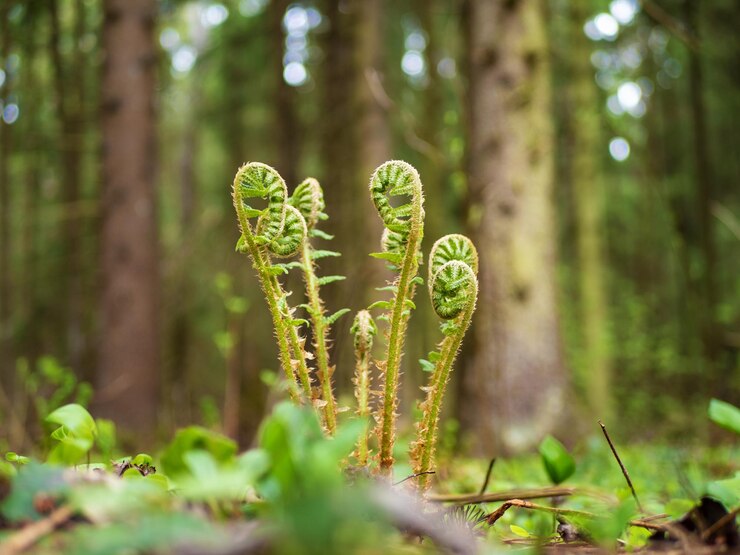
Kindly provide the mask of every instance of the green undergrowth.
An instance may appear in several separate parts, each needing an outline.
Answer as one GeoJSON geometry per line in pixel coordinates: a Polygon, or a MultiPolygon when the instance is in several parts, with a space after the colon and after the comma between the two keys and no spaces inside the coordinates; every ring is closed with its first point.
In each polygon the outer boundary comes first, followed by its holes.
{"type": "MultiPolygon", "coordinates": [[[[665,514],[659,523],[682,517],[707,495],[731,509],[740,505],[740,451],[737,444],[688,449],[669,445],[618,445],[619,454],[630,475],[642,509],[638,506],[605,439],[594,435],[568,450],[555,438],[547,437],[537,453],[496,459],[483,492],[504,495],[494,502],[439,503],[439,494],[473,494],[481,491],[490,461],[444,456],[432,480],[432,491],[424,502],[411,484],[417,477],[392,486],[360,467],[349,465],[358,438],[366,431],[362,421],[347,419],[332,438],[327,437],[315,410],[285,402],[277,405],[262,425],[256,447],[240,454],[234,441],[198,425],[181,429],[158,453],[111,458],[116,451],[114,430],[76,404],[62,406],[44,418],[50,441],[34,457],[8,452],[0,466],[0,553],[64,553],[85,555],[119,553],[213,553],[239,549],[243,552],[298,553],[352,553],[449,551],[444,538],[462,529],[464,539],[483,552],[497,552],[524,547],[536,551],[542,544],[561,543],[557,524],[569,525],[590,542],[610,550],[643,548],[651,532],[631,523],[640,518],[665,514]],[[491,525],[485,521],[502,506],[501,501],[541,491],[548,487],[564,488],[558,496],[531,498],[536,508],[513,506],[491,525]],[[423,515],[430,528],[414,531],[403,516],[423,515]],[[34,526],[55,521],[55,526],[38,533],[34,526]]],[[[713,404],[708,414],[715,423],[735,431],[737,408],[713,404]]],[[[399,460],[398,471],[411,467],[399,460]]]]}

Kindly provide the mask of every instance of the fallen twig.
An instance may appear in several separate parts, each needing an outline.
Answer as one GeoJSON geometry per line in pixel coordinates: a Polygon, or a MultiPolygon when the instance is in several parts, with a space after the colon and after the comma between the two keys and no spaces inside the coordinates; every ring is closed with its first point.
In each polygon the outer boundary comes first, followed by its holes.
{"type": "Polygon", "coordinates": [[[486,517],[486,521],[489,525],[493,525],[496,521],[502,517],[509,508],[514,507],[518,507],[551,513],[563,516],[578,516],[590,518],[598,518],[596,514],[584,511],[572,509],[557,508],[540,505],[520,499],[512,499],[505,502],[486,517]]]}
{"type": "Polygon", "coordinates": [[[492,472],[493,467],[496,461],[495,457],[491,459],[491,460],[488,466],[484,481],[482,486],[479,492],[480,495],[484,494],[489,482],[492,472]]]}
{"type": "Polygon", "coordinates": [[[502,492],[482,493],[454,494],[428,494],[426,497],[427,501],[442,503],[463,503],[468,504],[505,501],[512,499],[536,499],[561,496],[569,496],[575,494],[577,490],[575,488],[563,487],[547,487],[545,488],[527,489],[511,490],[502,492]]]}
{"type": "Polygon", "coordinates": [[[733,509],[726,514],[705,530],[702,533],[701,537],[703,541],[707,541],[710,537],[729,523],[733,521],[740,512],[740,506],[733,509]]]}
{"type": "Polygon", "coordinates": [[[424,471],[422,472],[416,473],[406,477],[401,480],[394,483],[393,486],[395,486],[405,482],[405,481],[424,475],[429,475],[437,473],[434,471],[424,471]]]}
{"type": "Polygon", "coordinates": [[[9,536],[7,540],[0,545],[0,555],[13,555],[23,552],[32,546],[43,537],[49,534],[72,517],[74,513],[72,507],[65,505],[56,509],[45,518],[28,525],[17,532],[9,536]]]}
{"type": "Polygon", "coordinates": [[[641,513],[645,513],[640,503],[631,480],[626,468],[622,462],[613,443],[612,442],[610,437],[603,422],[600,419],[598,422],[602,429],[604,435],[610,447],[612,452],[618,463],[629,487],[638,509],[641,513]]]}

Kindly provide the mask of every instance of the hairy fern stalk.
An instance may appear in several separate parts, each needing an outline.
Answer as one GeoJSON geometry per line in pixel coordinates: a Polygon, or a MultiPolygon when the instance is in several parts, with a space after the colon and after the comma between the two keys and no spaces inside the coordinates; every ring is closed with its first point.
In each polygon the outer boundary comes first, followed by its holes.
{"type": "Polygon", "coordinates": [[[452,367],[472,318],[477,298],[478,286],[477,278],[478,262],[477,252],[471,241],[465,236],[455,234],[442,237],[432,247],[429,259],[428,289],[434,311],[443,321],[441,327],[444,337],[435,352],[430,353],[429,360],[421,360],[422,365],[432,372],[428,386],[422,389],[428,394],[421,406],[422,412],[421,420],[417,423],[417,439],[412,445],[410,454],[414,472],[420,474],[421,488],[427,488],[429,484],[429,472],[433,467],[440,412],[445,391],[452,367]]]}
{"type": "MultiPolygon", "coordinates": [[[[316,261],[340,253],[314,248],[313,239],[331,240],[331,236],[318,229],[319,222],[327,219],[323,191],[315,178],[305,179],[289,197],[285,182],[274,169],[264,164],[253,162],[240,167],[233,184],[233,198],[241,234],[236,250],[250,254],[272,317],[281,365],[286,377],[291,397],[297,402],[312,402],[328,435],[336,434],[338,410],[332,383],[334,370],[329,347],[330,328],[349,308],[327,315],[320,293],[322,286],[341,280],[344,276],[317,276],[316,261]],[[278,278],[296,267],[303,272],[306,302],[295,308],[288,305],[288,295],[278,278]],[[303,328],[312,326],[313,352],[306,351],[303,328]],[[272,259],[297,256],[301,259],[276,264],[272,259]],[[308,319],[296,318],[295,311],[299,308],[306,310],[308,319]],[[253,199],[262,199],[266,208],[252,207],[253,199]],[[309,361],[315,361],[315,368],[309,368],[309,361]]],[[[389,161],[377,168],[369,182],[370,196],[384,225],[380,251],[370,255],[385,261],[396,275],[392,282],[378,290],[391,293],[391,299],[378,301],[356,315],[351,331],[354,335],[356,417],[366,422],[371,414],[372,366],[378,370],[379,398],[374,412],[377,447],[377,470],[388,477],[392,473],[400,371],[406,333],[416,287],[424,281],[418,276],[424,227],[423,188],[418,172],[404,161],[389,161]],[[377,309],[384,311],[376,319],[386,321],[384,358],[373,361],[371,350],[378,329],[369,311],[377,309]]],[[[424,370],[431,372],[421,417],[417,425],[417,437],[410,450],[415,472],[427,472],[433,468],[439,418],[446,385],[465,333],[470,324],[477,297],[478,254],[470,240],[461,235],[448,235],[437,241],[430,252],[428,286],[433,308],[443,322],[441,326],[444,338],[428,360],[420,361],[424,370]]],[[[371,465],[370,433],[367,429],[358,439],[355,457],[360,466],[371,465]]],[[[422,479],[420,483],[426,488],[429,481],[422,479]]]]}

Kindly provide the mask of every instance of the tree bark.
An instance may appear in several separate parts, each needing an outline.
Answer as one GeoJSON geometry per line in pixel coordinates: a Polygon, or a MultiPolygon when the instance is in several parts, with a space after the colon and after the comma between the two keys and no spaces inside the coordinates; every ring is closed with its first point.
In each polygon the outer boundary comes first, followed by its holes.
{"type": "MultiPolygon", "coordinates": [[[[0,377],[0,385],[10,390],[13,383],[13,373],[14,356],[11,339],[11,298],[12,274],[10,266],[11,258],[10,231],[10,178],[9,165],[12,146],[11,127],[0,116],[0,377]]],[[[0,60],[3,65],[10,54],[11,42],[9,23],[9,13],[12,5],[5,2],[0,11],[0,60]]],[[[2,91],[5,97],[9,97],[11,84],[11,75],[6,75],[6,81],[2,91]]]]}
{"type": "Polygon", "coordinates": [[[300,134],[300,127],[296,112],[297,101],[295,89],[287,84],[283,77],[283,54],[285,50],[285,35],[282,25],[284,15],[290,3],[288,0],[272,0],[268,8],[271,29],[270,34],[273,44],[273,52],[277,58],[273,61],[273,68],[275,72],[275,89],[274,106],[276,157],[275,167],[284,179],[290,190],[299,184],[299,178],[298,174],[300,134]]]}
{"type": "MultiPolygon", "coordinates": [[[[699,313],[703,351],[706,363],[710,365],[710,377],[717,358],[718,337],[715,319],[716,295],[716,251],[712,221],[711,206],[713,195],[713,179],[709,153],[709,142],[705,113],[703,65],[700,53],[695,47],[689,50],[689,63],[688,72],[690,109],[693,132],[693,146],[695,197],[699,227],[698,247],[702,261],[702,269],[698,297],[702,301],[699,313]]],[[[699,37],[699,3],[687,0],[685,4],[687,19],[692,28],[695,36],[699,37]]]]}
{"type": "Polygon", "coordinates": [[[104,3],[102,100],[103,170],[102,225],[101,245],[103,286],[101,303],[102,319],[97,402],[100,414],[113,418],[120,424],[141,434],[151,434],[156,424],[159,376],[158,258],[155,180],[156,142],[154,97],[156,61],[154,35],[157,7],[155,0],[108,0],[104,3]]]}
{"type": "Polygon", "coordinates": [[[583,341],[583,355],[581,368],[585,381],[587,399],[591,420],[600,418],[607,422],[611,421],[611,398],[610,391],[611,375],[608,330],[608,312],[603,261],[602,220],[604,192],[598,160],[602,141],[600,130],[599,98],[593,76],[594,72],[590,62],[591,45],[582,28],[584,22],[590,14],[584,2],[571,3],[570,21],[572,70],[569,88],[572,110],[570,154],[577,231],[578,279],[580,298],[580,319],[583,341]]]}
{"type": "Polygon", "coordinates": [[[533,446],[556,425],[565,409],[565,379],[556,302],[555,266],[556,258],[556,238],[552,207],[553,164],[548,51],[542,6],[538,0],[470,0],[468,68],[469,72],[469,188],[471,196],[469,227],[480,254],[480,297],[472,330],[473,351],[464,374],[467,404],[463,411],[464,425],[475,435],[478,452],[516,451],[533,446]]]}
{"type": "Polygon", "coordinates": [[[84,99],[84,65],[79,48],[80,41],[85,31],[85,6],[80,0],[76,1],[73,40],[72,64],[67,64],[63,58],[60,45],[61,35],[59,4],[57,0],[52,0],[50,4],[51,26],[50,55],[54,69],[54,82],[56,97],[56,113],[60,126],[60,137],[62,196],[65,209],[61,227],[64,253],[63,258],[64,269],[60,272],[62,292],[66,302],[65,333],[66,352],[69,364],[79,372],[84,348],[82,317],[83,304],[82,293],[82,272],[80,218],[76,210],[81,197],[81,165],[84,99]]]}

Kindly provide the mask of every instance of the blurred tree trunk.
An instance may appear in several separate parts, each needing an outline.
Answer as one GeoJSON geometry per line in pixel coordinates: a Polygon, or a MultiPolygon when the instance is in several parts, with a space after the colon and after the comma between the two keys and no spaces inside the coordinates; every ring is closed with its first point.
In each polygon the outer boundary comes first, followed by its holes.
{"type": "MultiPolygon", "coordinates": [[[[715,311],[717,302],[716,279],[716,261],[713,222],[711,207],[713,196],[713,179],[709,153],[709,139],[705,114],[703,62],[697,46],[688,48],[689,60],[688,74],[691,123],[693,130],[693,146],[695,198],[699,226],[698,233],[698,249],[701,254],[702,265],[701,278],[698,287],[698,298],[701,299],[699,315],[704,358],[706,362],[712,367],[709,374],[711,377],[717,357],[718,338],[715,311]]],[[[699,36],[700,4],[690,0],[686,0],[685,5],[687,20],[695,36],[699,36]]]]}
{"type": "Polygon", "coordinates": [[[300,182],[298,174],[300,134],[299,123],[296,112],[297,99],[295,88],[287,84],[283,76],[283,54],[285,50],[285,35],[282,24],[285,13],[290,4],[289,0],[272,0],[268,6],[269,14],[270,36],[273,42],[272,49],[276,59],[272,62],[273,66],[275,82],[274,113],[277,151],[276,156],[276,168],[286,182],[290,192],[300,182]]]}
{"type": "MultiPolygon", "coordinates": [[[[11,151],[11,126],[0,117],[0,375],[2,379],[0,384],[9,391],[13,383],[13,363],[14,355],[11,343],[11,289],[12,285],[10,231],[10,176],[9,167],[11,151]]],[[[11,50],[11,41],[9,25],[9,14],[12,4],[5,2],[0,9],[0,62],[4,68],[11,50]]],[[[3,96],[9,99],[12,75],[7,74],[2,90],[3,96]]]]}
{"type": "Polygon", "coordinates": [[[513,452],[533,446],[556,425],[565,411],[565,378],[555,297],[556,237],[551,196],[553,183],[553,139],[551,129],[549,66],[544,15],[539,0],[469,0],[469,167],[471,203],[468,223],[480,254],[480,297],[472,330],[473,350],[465,372],[464,424],[476,437],[478,452],[491,453],[495,448],[513,452]]]}
{"type": "Polygon", "coordinates": [[[590,409],[591,417],[611,421],[611,395],[610,391],[611,375],[608,330],[608,312],[604,271],[602,235],[603,231],[602,218],[604,199],[604,191],[599,164],[599,149],[602,145],[600,129],[599,99],[594,78],[594,72],[590,60],[591,46],[583,30],[583,24],[590,15],[587,2],[575,2],[571,4],[570,27],[572,46],[570,53],[572,68],[569,84],[572,111],[570,156],[574,194],[578,257],[578,279],[580,298],[580,322],[584,343],[582,371],[585,377],[587,404],[590,409]]]}
{"type": "MultiPolygon", "coordinates": [[[[368,193],[362,185],[369,180],[369,175],[360,181],[361,143],[359,139],[362,117],[359,113],[356,84],[361,74],[357,52],[358,22],[363,3],[338,0],[326,0],[324,12],[328,18],[328,29],[323,38],[325,61],[321,78],[321,135],[320,146],[323,172],[319,180],[324,190],[329,219],[322,228],[336,237],[326,247],[343,253],[340,259],[329,258],[321,260],[319,271],[324,275],[337,274],[346,275],[346,281],[328,285],[322,291],[329,313],[343,307],[355,308],[364,304],[369,266],[367,254],[376,239],[366,232],[357,233],[372,221],[367,214],[368,193]]],[[[352,368],[352,342],[337,341],[332,356],[339,368],[352,368]]],[[[346,315],[333,326],[332,336],[343,338],[347,336],[351,317],[346,315]]],[[[350,385],[351,372],[336,372],[335,381],[341,388],[350,385]]]]}
{"type": "Polygon", "coordinates": [[[157,8],[156,0],[106,0],[104,7],[103,45],[104,53],[102,84],[103,180],[101,251],[103,280],[101,338],[97,401],[100,413],[141,434],[151,435],[156,424],[159,375],[158,272],[157,218],[155,184],[156,142],[154,105],[156,56],[154,37],[157,8]]]}
{"type": "Polygon", "coordinates": [[[56,113],[60,126],[60,137],[62,196],[64,207],[61,234],[63,241],[63,269],[60,273],[62,294],[66,302],[66,314],[64,324],[66,340],[65,344],[68,363],[79,373],[84,346],[82,323],[83,318],[81,244],[80,238],[81,160],[84,126],[83,114],[84,104],[84,62],[79,48],[85,29],[85,6],[81,0],[75,2],[75,20],[72,36],[73,49],[71,62],[63,58],[60,44],[62,33],[58,0],[52,0],[50,4],[51,24],[50,56],[54,71],[54,83],[56,102],[56,113]]]}

